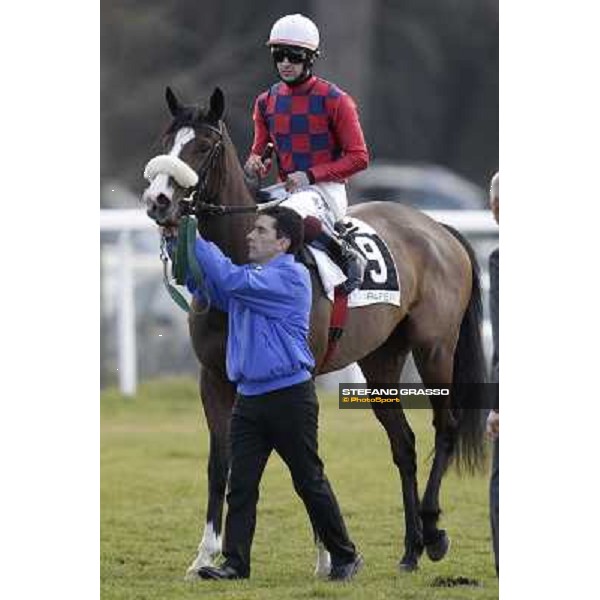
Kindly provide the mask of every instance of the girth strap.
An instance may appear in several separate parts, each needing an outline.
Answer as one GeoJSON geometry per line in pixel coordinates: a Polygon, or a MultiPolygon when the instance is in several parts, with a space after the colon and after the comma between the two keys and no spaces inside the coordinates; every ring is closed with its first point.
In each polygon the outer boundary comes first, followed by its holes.
{"type": "Polygon", "coordinates": [[[348,295],[344,293],[342,285],[337,285],[334,291],[334,299],[330,324],[329,328],[328,345],[325,355],[321,363],[319,371],[322,371],[325,366],[330,360],[338,347],[339,341],[343,334],[347,319],[348,313],[348,295]]]}

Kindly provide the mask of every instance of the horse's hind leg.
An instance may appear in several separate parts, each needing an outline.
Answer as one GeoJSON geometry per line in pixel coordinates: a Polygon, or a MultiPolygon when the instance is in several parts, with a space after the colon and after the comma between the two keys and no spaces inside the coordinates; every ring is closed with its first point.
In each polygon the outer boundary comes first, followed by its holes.
{"type": "Polygon", "coordinates": [[[376,416],[385,429],[389,439],[394,462],[399,470],[402,486],[405,520],[404,554],[397,565],[401,571],[414,571],[418,566],[418,562],[423,550],[423,536],[421,519],[418,511],[419,501],[417,482],[415,437],[402,408],[386,408],[379,405],[372,405],[376,416]]]}
{"type": "MultiPolygon", "coordinates": [[[[446,531],[438,529],[437,524],[440,516],[439,495],[442,480],[453,454],[456,440],[456,425],[451,413],[449,396],[432,396],[430,399],[434,413],[433,423],[435,431],[435,444],[434,459],[424,494],[422,499],[420,512],[423,525],[423,539],[427,554],[432,561],[441,560],[448,551],[450,543],[446,531]]],[[[415,361],[424,384],[431,387],[448,385],[452,383],[453,360],[455,340],[451,338],[450,340],[420,346],[413,350],[415,361]]]]}
{"type": "Polygon", "coordinates": [[[235,388],[220,374],[201,367],[200,392],[210,434],[210,442],[208,468],[208,498],[205,527],[202,538],[198,547],[198,554],[187,570],[186,579],[196,579],[199,567],[213,565],[215,559],[221,552],[222,515],[229,468],[229,455],[228,438],[230,416],[235,396],[235,388]]]}
{"type": "MultiPolygon", "coordinates": [[[[404,571],[411,571],[416,569],[423,550],[423,538],[421,521],[418,511],[419,501],[416,472],[416,460],[415,437],[401,407],[387,408],[377,404],[371,404],[375,415],[386,431],[390,444],[393,460],[399,471],[402,485],[405,520],[405,552],[399,563],[399,568],[404,571]]],[[[381,347],[360,361],[359,364],[370,387],[374,384],[398,384],[409,350],[406,344],[404,335],[399,327],[391,338],[381,347]]]]}

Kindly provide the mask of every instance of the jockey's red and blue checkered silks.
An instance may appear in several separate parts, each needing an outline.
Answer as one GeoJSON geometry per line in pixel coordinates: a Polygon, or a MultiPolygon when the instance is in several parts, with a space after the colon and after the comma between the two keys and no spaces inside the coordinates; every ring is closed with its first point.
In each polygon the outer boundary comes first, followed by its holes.
{"type": "Polygon", "coordinates": [[[307,173],[312,184],[329,181],[344,182],[353,174],[365,168],[368,163],[368,154],[355,103],[351,96],[330,82],[312,75],[308,80],[298,86],[290,86],[283,82],[276,83],[268,90],[260,94],[256,100],[253,115],[255,131],[252,153],[261,155],[269,141],[273,142],[277,154],[280,180],[284,180],[289,173],[302,170],[307,173]]]}

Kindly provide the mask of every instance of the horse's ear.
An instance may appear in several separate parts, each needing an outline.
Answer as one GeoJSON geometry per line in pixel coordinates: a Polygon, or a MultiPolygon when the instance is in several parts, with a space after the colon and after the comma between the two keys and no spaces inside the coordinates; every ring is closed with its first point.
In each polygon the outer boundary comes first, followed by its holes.
{"type": "Polygon", "coordinates": [[[175,116],[180,112],[181,106],[179,102],[171,88],[167,86],[166,91],[166,100],[170,111],[173,116],[175,116]]]}
{"type": "Polygon", "coordinates": [[[208,115],[207,115],[210,120],[217,122],[221,119],[224,113],[224,105],[225,107],[224,95],[222,91],[219,87],[216,87],[210,99],[210,109],[208,115]]]}

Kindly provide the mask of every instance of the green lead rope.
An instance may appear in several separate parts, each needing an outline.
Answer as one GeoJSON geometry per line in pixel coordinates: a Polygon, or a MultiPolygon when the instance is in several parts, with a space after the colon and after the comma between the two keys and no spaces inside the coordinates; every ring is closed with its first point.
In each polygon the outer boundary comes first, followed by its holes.
{"type": "Polygon", "coordinates": [[[168,293],[177,305],[183,310],[187,313],[189,313],[190,309],[188,302],[182,294],[169,282],[168,273],[168,261],[163,260],[163,281],[168,293]]]}
{"type": "Polygon", "coordinates": [[[187,265],[189,268],[193,281],[195,282],[196,288],[204,293],[206,301],[209,305],[209,299],[206,293],[204,282],[204,275],[196,257],[195,250],[197,223],[196,218],[192,216],[187,216],[183,218],[186,231],[185,244],[187,259],[187,265]]]}
{"type": "Polygon", "coordinates": [[[176,250],[173,259],[173,263],[172,274],[176,284],[181,286],[185,285],[187,261],[187,237],[188,233],[187,224],[187,216],[181,219],[179,224],[176,250]]]}
{"type": "MultiPolygon", "coordinates": [[[[178,231],[178,238],[172,272],[176,284],[184,286],[188,269],[198,291],[202,292],[205,298],[205,306],[201,313],[207,312],[210,308],[210,300],[204,286],[204,276],[195,254],[195,245],[197,222],[194,216],[184,216],[180,221],[178,231]]],[[[161,255],[163,260],[163,282],[170,296],[180,308],[186,312],[190,313],[190,306],[182,294],[169,282],[167,262],[169,258],[161,255]]]]}

